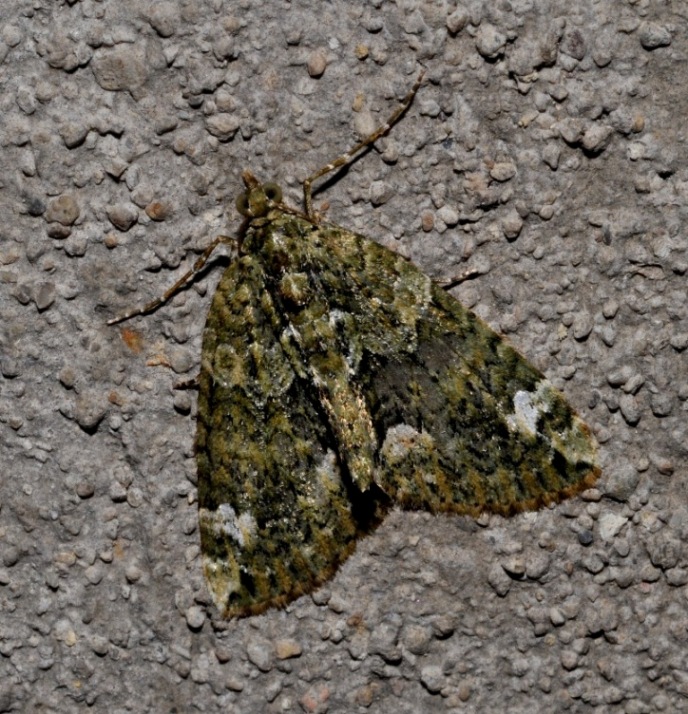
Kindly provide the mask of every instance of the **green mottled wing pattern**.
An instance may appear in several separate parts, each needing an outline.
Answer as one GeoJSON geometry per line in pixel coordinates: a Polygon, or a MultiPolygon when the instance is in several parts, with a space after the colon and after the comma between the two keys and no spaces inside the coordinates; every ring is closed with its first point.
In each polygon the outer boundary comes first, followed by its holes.
{"type": "Polygon", "coordinates": [[[494,331],[402,257],[365,238],[332,226],[320,226],[282,214],[273,215],[254,250],[267,258],[266,266],[280,265],[279,274],[272,276],[276,307],[296,332],[300,362],[308,367],[310,379],[319,384],[321,403],[335,433],[341,421],[356,438],[340,441],[340,454],[355,485],[365,493],[373,480],[391,500],[405,507],[476,514],[485,510],[507,514],[565,498],[592,484],[598,475],[594,441],[586,425],[544,376],[494,331]],[[300,285],[299,301],[291,291],[282,289],[285,283],[300,285]],[[352,460],[349,454],[353,442],[358,458],[352,460]]]}
{"type": "Polygon", "coordinates": [[[565,498],[593,484],[598,475],[591,433],[557,390],[526,360],[471,313],[433,284],[425,316],[417,322],[418,348],[412,353],[372,357],[363,377],[381,442],[377,484],[392,498],[403,507],[476,514],[485,511],[508,514],[565,498]]]}
{"type": "Polygon", "coordinates": [[[280,342],[283,316],[276,315],[265,283],[264,267],[251,255],[242,257],[227,269],[214,296],[204,335],[199,391],[197,439],[199,517],[204,570],[213,599],[224,616],[255,614],[272,605],[282,605],[325,581],[352,551],[358,538],[380,520],[382,505],[364,500],[343,481],[333,438],[310,385],[302,379],[280,342]]]}
{"type": "Polygon", "coordinates": [[[265,216],[252,220],[243,239],[243,256],[228,268],[215,295],[204,337],[199,404],[198,449],[201,538],[206,573],[215,602],[226,615],[246,614],[288,601],[324,581],[351,552],[358,537],[373,528],[392,503],[408,508],[476,514],[486,510],[505,514],[558,500],[590,486],[598,475],[594,441],[584,423],[538,370],[474,315],[403,258],[361,236],[274,209],[265,216]]]}
{"type": "MultiPolygon", "coordinates": [[[[404,507],[477,514],[485,510],[505,514],[536,507],[567,497],[593,484],[598,475],[594,440],[586,426],[561,395],[534,366],[477,317],[406,260],[361,236],[350,236],[345,254],[365,256],[358,270],[352,266],[345,278],[348,285],[322,285],[328,295],[345,294],[351,289],[378,293],[361,304],[361,313],[356,317],[359,360],[357,381],[362,384],[376,431],[378,451],[376,482],[389,497],[404,507]],[[371,302],[385,301],[387,315],[384,322],[368,308],[371,302]],[[393,294],[381,296],[369,280],[374,274],[381,285],[391,285],[393,294]]],[[[327,253],[340,251],[341,240],[333,235],[327,253]]]]}

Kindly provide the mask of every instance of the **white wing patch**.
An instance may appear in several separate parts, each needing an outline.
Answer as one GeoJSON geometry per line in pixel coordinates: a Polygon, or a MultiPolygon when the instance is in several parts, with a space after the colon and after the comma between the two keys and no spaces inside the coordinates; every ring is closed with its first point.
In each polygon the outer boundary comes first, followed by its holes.
{"type": "Polygon", "coordinates": [[[219,537],[224,536],[229,537],[241,548],[245,548],[251,541],[255,535],[257,528],[256,521],[250,513],[237,514],[233,507],[229,504],[223,502],[214,512],[207,509],[200,509],[199,517],[203,524],[219,537]]]}
{"type": "Polygon", "coordinates": [[[541,380],[535,390],[531,392],[520,390],[516,392],[513,398],[514,412],[505,416],[507,423],[511,431],[519,431],[530,436],[534,436],[538,434],[537,424],[539,419],[550,411],[553,388],[547,380],[541,380]]]}

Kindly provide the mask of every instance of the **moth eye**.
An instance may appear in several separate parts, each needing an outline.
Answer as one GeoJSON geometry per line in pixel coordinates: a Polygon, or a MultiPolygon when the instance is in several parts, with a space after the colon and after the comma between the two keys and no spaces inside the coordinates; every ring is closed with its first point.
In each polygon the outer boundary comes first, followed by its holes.
{"type": "Polygon", "coordinates": [[[268,200],[275,203],[280,203],[282,199],[282,193],[281,189],[277,184],[273,183],[268,183],[263,186],[264,193],[268,200]]]}
{"type": "Polygon", "coordinates": [[[240,214],[246,216],[251,216],[250,204],[247,193],[242,193],[237,197],[235,205],[240,214]]]}

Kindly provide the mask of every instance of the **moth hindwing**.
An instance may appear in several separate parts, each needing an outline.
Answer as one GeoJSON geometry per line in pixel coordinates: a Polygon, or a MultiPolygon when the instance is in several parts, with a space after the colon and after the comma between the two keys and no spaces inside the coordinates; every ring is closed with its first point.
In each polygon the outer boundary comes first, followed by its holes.
{"type": "MultiPolygon", "coordinates": [[[[212,598],[224,616],[246,615],[284,604],[326,581],[353,550],[358,539],[373,529],[392,506],[476,515],[484,511],[508,514],[559,500],[592,485],[599,474],[595,442],[588,428],[545,377],[485,324],[407,260],[362,236],[321,221],[312,210],[312,181],[344,165],[393,126],[409,106],[422,81],[422,75],[386,125],[304,181],[304,212],[285,205],[278,186],[260,183],[248,170],[242,175],[247,190],[236,202],[245,219],[237,241],[238,256],[227,268],[214,295],[204,331],[199,386],[197,438],[199,516],[203,564],[212,598]]],[[[216,238],[194,267],[159,299],[112,322],[155,309],[196,275],[217,245],[230,239],[216,238]]]]}

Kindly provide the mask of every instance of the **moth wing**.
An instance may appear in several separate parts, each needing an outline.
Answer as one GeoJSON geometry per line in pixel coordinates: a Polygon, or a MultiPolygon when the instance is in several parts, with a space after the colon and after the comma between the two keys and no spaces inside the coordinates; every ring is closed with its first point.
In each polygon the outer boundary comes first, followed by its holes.
{"type": "Polygon", "coordinates": [[[263,269],[252,256],[245,256],[228,267],[217,289],[204,331],[199,395],[197,441],[199,518],[204,569],[214,602],[225,616],[254,614],[274,605],[280,606],[326,581],[354,548],[356,539],[380,520],[380,505],[363,500],[342,481],[336,449],[331,446],[332,437],[309,389],[303,387],[293,355],[288,356],[279,338],[284,328],[265,288],[263,269]]]}
{"type": "MultiPolygon", "coordinates": [[[[319,277],[319,290],[328,298],[332,314],[340,315],[339,343],[364,399],[377,436],[376,483],[389,497],[404,507],[475,514],[486,511],[506,514],[532,508],[573,495],[593,484],[599,474],[595,442],[587,426],[546,378],[500,336],[404,258],[356,234],[324,231],[322,246],[329,254],[315,272],[319,277]],[[330,267],[339,260],[341,270],[330,267]]],[[[318,261],[318,250],[311,250],[311,256],[318,261]]]]}

